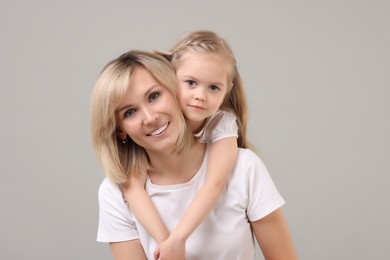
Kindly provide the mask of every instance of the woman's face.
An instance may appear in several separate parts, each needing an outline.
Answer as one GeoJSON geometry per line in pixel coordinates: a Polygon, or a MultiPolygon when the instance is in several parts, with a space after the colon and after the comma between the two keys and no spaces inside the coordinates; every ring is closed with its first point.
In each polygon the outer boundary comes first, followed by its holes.
{"type": "Polygon", "coordinates": [[[143,147],[149,152],[154,151],[161,151],[173,149],[179,135],[180,111],[177,105],[174,96],[151,75],[149,71],[142,67],[137,67],[131,80],[129,86],[122,102],[117,109],[117,114],[121,130],[128,135],[134,142],[143,147]]]}

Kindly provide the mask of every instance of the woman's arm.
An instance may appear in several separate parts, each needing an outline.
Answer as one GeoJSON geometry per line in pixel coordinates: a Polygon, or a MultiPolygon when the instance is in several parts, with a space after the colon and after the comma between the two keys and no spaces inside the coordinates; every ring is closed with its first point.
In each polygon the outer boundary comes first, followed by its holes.
{"type": "Polygon", "coordinates": [[[281,260],[293,260],[298,259],[286,221],[284,217],[281,209],[280,208],[261,219],[253,222],[250,222],[259,245],[264,255],[265,259],[270,260],[274,259],[281,260]]]}
{"type": "Polygon", "coordinates": [[[154,204],[148,195],[144,188],[145,180],[142,176],[131,176],[129,183],[124,189],[124,194],[127,201],[132,212],[141,224],[148,232],[159,245],[169,237],[169,232],[158,213],[156,208],[154,204]]]}
{"type": "Polygon", "coordinates": [[[146,256],[142,247],[139,239],[135,239],[137,240],[133,240],[122,242],[120,242],[110,243],[111,250],[114,257],[114,260],[147,260],[146,256]]]}
{"type": "Polygon", "coordinates": [[[198,193],[196,195],[181,219],[171,234],[167,241],[161,244],[158,249],[161,257],[164,259],[170,259],[173,255],[179,258],[178,254],[185,253],[185,242],[192,233],[209,214],[216,204],[221,194],[225,188],[226,184],[235,164],[238,150],[237,147],[237,139],[233,137],[229,137],[215,142],[211,144],[207,166],[206,177],[205,181],[198,193]]]}

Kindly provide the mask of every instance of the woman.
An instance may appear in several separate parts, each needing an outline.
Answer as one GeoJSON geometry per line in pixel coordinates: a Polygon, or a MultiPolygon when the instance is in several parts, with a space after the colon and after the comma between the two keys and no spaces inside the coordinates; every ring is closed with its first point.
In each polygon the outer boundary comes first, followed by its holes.
{"type": "MultiPolygon", "coordinates": [[[[176,97],[176,86],[175,75],[169,62],[157,54],[135,51],[130,51],[109,63],[100,75],[93,92],[91,105],[92,115],[92,138],[99,159],[107,176],[99,190],[99,203],[100,207],[98,241],[109,242],[115,259],[153,259],[153,253],[157,245],[133,216],[124,199],[124,192],[132,187],[126,183],[130,175],[147,172],[146,190],[153,201],[165,225],[171,231],[204,181],[207,161],[208,145],[198,142],[192,142],[193,138],[187,128],[176,97]]],[[[239,149],[236,165],[227,186],[216,206],[209,216],[198,228],[186,242],[185,259],[254,259],[254,233],[266,259],[297,259],[285,220],[280,209],[284,202],[259,158],[248,149],[239,149]]]]}

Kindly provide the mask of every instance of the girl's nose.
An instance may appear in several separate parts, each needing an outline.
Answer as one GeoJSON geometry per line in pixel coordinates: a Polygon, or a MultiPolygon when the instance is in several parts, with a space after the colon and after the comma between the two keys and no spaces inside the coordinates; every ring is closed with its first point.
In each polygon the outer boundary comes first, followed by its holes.
{"type": "Polygon", "coordinates": [[[198,87],[195,91],[194,89],[193,98],[196,100],[202,101],[206,101],[206,95],[205,91],[202,87],[198,87]]]}

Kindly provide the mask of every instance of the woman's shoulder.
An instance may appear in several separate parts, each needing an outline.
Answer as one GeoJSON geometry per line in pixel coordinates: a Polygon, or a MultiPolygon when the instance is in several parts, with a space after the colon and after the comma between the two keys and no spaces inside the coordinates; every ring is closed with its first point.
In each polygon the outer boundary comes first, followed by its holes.
{"type": "Polygon", "coordinates": [[[259,156],[253,151],[249,148],[238,148],[238,156],[237,160],[245,161],[246,162],[262,162],[259,156]]]}
{"type": "Polygon", "coordinates": [[[97,241],[104,242],[118,242],[136,239],[140,238],[136,229],[133,216],[126,202],[123,198],[122,193],[118,185],[113,183],[107,178],[105,178],[100,185],[98,198],[99,202],[99,221],[97,241]]]}
{"type": "Polygon", "coordinates": [[[99,187],[98,193],[100,202],[101,201],[107,201],[107,200],[120,202],[119,201],[125,202],[122,191],[121,191],[120,187],[112,182],[106,177],[105,177],[101,183],[99,187]]]}
{"type": "Polygon", "coordinates": [[[248,174],[268,175],[269,174],[267,169],[265,165],[261,159],[255,152],[248,148],[238,148],[238,153],[236,161],[236,171],[237,171],[241,174],[244,172],[248,174]]]}
{"type": "Polygon", "coordinates": [[[280,194],[272,178],[263,162],[258,155],[249,149],[239,148],[237,159],[236,167],[232,178],[234,187],[238,187],[242,200],[246,206],[247,213],[249,221],[255,221],[260,219],[282,206],[285,202],[283,198],[280,194]]]}
{"type": "Polygon", "coordinates": [[[119,189],[118,185],[116,185],[110,181],[106,176],[101,183],[99,187],[99,193],[104,193],[110,191],[116,191],[114,190],[119,189]]]}

